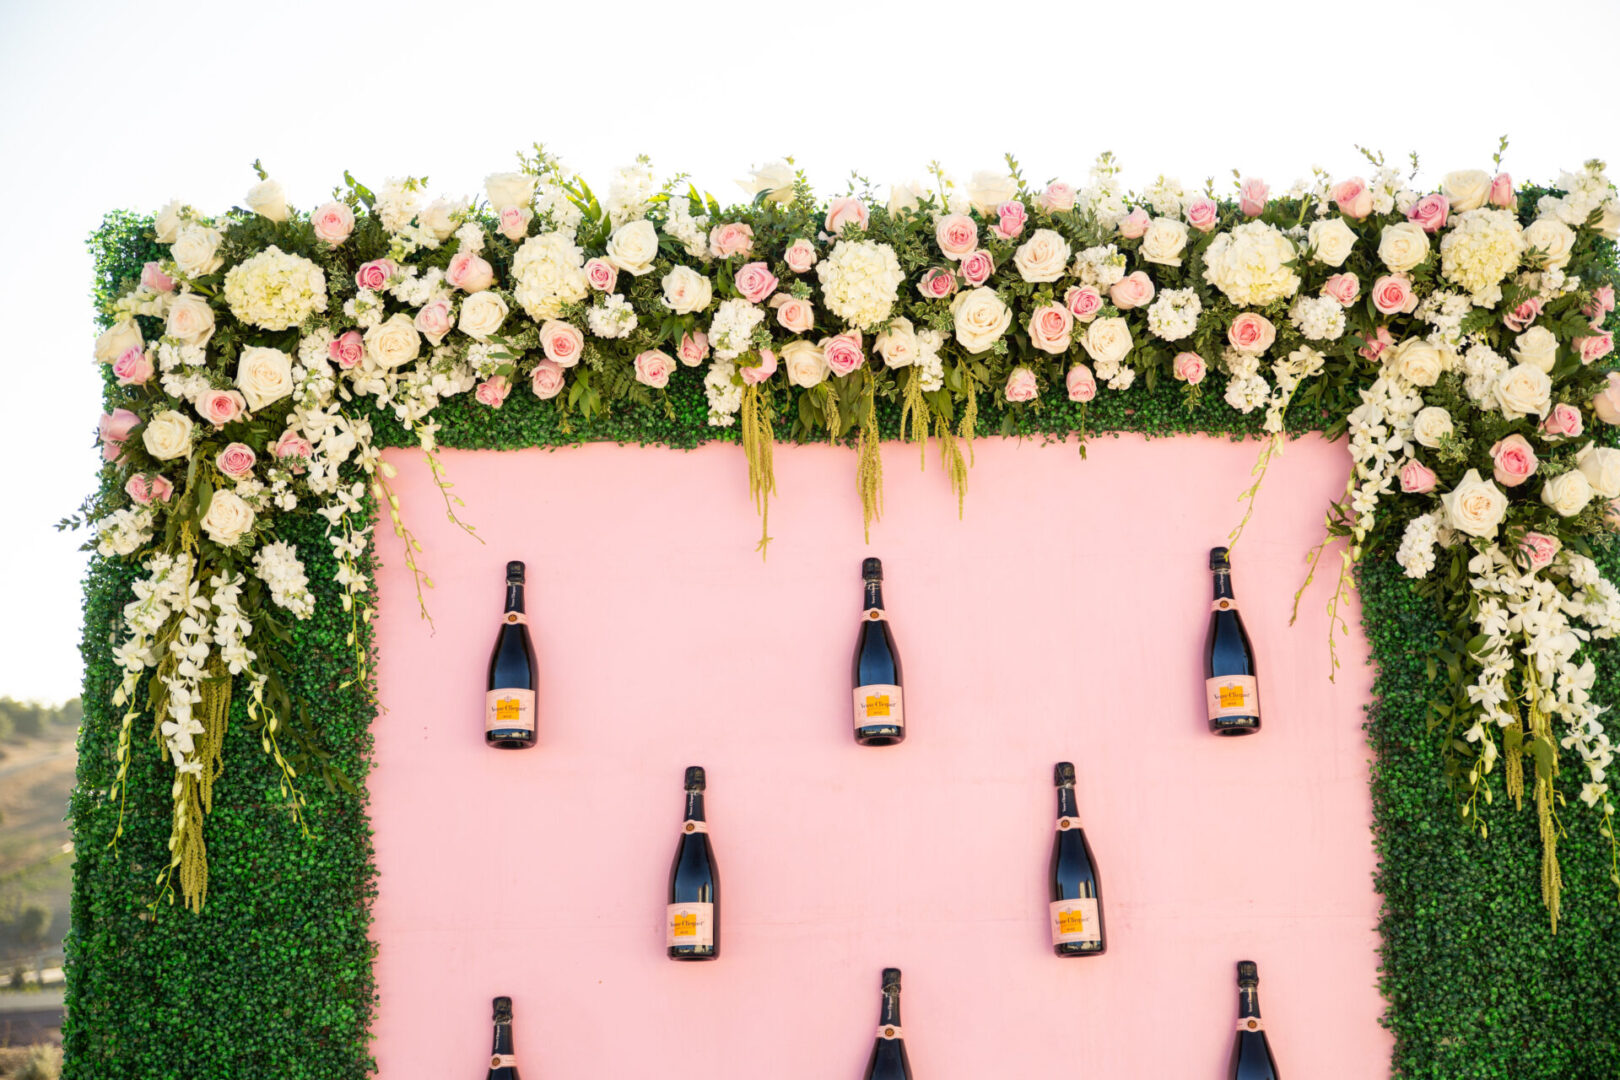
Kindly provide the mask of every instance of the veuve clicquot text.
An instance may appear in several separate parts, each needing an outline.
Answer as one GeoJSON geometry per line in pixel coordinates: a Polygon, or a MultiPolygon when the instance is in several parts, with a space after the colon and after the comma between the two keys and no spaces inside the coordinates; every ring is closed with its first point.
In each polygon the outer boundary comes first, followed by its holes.
{"type": "Polygon", "coordinates": [[[720,951],[720,910],[719,877],[705,818],[704,797],[706,779],[703,767],[687,767],[685,778],[685,812],[670,877],[666,923],[667,954],[671,959],[689,961],[717,959],[720,951]]]}
{"type": "Polygon", "coordinates": [[[536,706],[537,670],[533,648],[528,629],[524,595],[525,567],[524,562],[514,561],[507,564],[505,609],[489,664],[485,712],[485,737],[488,744],[499,749],[520,749],[532,747],[536,740],[536,706]]]}
{"type": "Polygon", "coordinates": [[[1051,858],[1049,915],[1054,953],[1061,957],[1102,955],[1107,949],[1100,880],[1096,862],[1079,819],[1075,786],[1075,769],[1073,763],[1061,762],[1055,766],[1054,779],[1057,791],[1057,818],[1051,858]]]}
{"type": "Polygon", "coordinates": [[[519,1072],[514,1052],[512,1029],[512,1002],[510,997],[501,996],[493,998],[493,1021],[494,1027],[492,1051],[486,1080],[519,1080],[519,1072]]]}
{"type": "Polygon", "coordinates": [[[898,744],[905,739],[905,720],[902,686],[901,662],[883,604],[882,591],[883,571],[880,559],[867,557],[862,564],[865,601],[853,659],[853,710],[855,739],[861,745],[880,746],[898,744]]]}
{"type": "Polygon", "coordinates": [[[1211,548],[1209,564],[1213,579],[1213,601],[1205,648],[1205,669],[1207,714],[1210,730],[1217,734],[1229,736],[1252,734],[1261,728],[1261,719],[1255,654],[1241,617],[1232,587],[1229,553],[1225,547],[1211,548]]]}
{"type": "Polygon", "coordinates": [[[1237,965],[1237,982],[1239,989],[1239,1015],[1228,1080],[1280,1080],[1280,1075],[1273,1058],[1260,1016],[1257,994],[1258,978],[1257,965],[1251,961],[1240,961],[1237,965]]]}
{"type": "Polygon", "coordinates": [[[885,968],[882,973],[882,1003],[879,1024],[871,1057],[863,1080],[912,1080],[912,1073],[902,1035],[900,1009],[901,971],[896,968],[885,968]]]}

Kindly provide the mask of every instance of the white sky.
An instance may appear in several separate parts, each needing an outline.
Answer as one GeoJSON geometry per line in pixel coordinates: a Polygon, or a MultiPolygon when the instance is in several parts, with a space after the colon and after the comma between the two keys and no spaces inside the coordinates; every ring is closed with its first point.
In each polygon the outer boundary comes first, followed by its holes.
{"type": "Polygon", "coordinates": [[[478,194],[484,174],[511,168],[515,151],[539,139],[593,181],[644,151],[664,175],[683,169],[727,202],[748,166],[792,154],[823,190],[840,186],[852,167],[879,184],[921,176],[934,157],[962,177],[1014,150],[1031,180],[1083,180],[1096,153],[1111,148],[1137,183],[1163,171],[1194,187],[1211,174],[1224,189],[1234,166],[1283,188],[1317,163],[1342,176],[1360,170],[1357,142],[1399,158],[1416,148],[1430,180],[1453,168],[1487,168],[1499,134],[1513,137],[1506,165],[1517,179],[1548,179],[1594,155],[1620,166],[1611,54],[1620,41],[1620,5],[1610,0],[1540,0],[1536,3],[1305,2],[934,5],[836,1],[811,4],[380,2],[111,4],[0,0],[0,283],[6,351],[0,421],[5,500],[0,538],[0,694],[59,700],[78,692],[81,553],[52,527],[93,485],[98,394],[85,238],[110,208],[154,209],[172,196],[220,212],[242,198],[258,157],[304,210],[325,198],[346,167],[364,181],[426,173],[436,193],[478,194]]]}

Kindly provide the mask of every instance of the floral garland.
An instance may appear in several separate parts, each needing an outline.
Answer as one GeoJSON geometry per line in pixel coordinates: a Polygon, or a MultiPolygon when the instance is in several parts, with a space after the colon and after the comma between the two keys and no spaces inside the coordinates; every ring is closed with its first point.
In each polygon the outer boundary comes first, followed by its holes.
{"type": "Polygon", "coordinates": [[[616,172],[604,198],[537,146],[516,171],[488,176],[484,201],[425,197],[423,180],[392,180],[374,192],[347,175],[333,200],[302,215],[262,171],[243,208],[212,218],[176,201],[157,213],[153,232],[170,257],[148,264],[94,350],[118,384],[99,439],[122,494],[89,508],[99,550],[145,567],[126,612],[118,795],[122,795],[143,688],[176,774],[171,859],[159,886],[200,909],[208,880],[202,833],[231,694],[239,687],[297,817],[296,759],[318,747],[274,645],[283,618],[308,618],[314,607],[298,550],[275,538],[277,518],[309,506],[327,520],[361,685],[370,681],[359,626],[370,617],[368,492],[385,508],[420,588],[430,587],[364,414],[387,409],[415,435],[456,514],[435,456],[435,407],[458,394],[498,410],[519,385],[569,420],[629,404],[671,409],[665,391],[678,367],[701,368],[710,425],[738,428],[767,545],[773,439],[855,438],[867,526],[882,513],[876,401],[899,403],[902,435],[922,445],[933,435],[959,499],[964,495],[980,392],[997,391],[1014,411],[1172,379],[1196,402],[1212,366],[1224,374],[1224,400],[1241,413],[1263,412],[1266,434],[1249,509],[1295,403],[1315,410],[1330,433],[1348,431],[1354,472],[1312,566],[1335,539],[1346,539],[1330,607],[1335,620],[1361,554],[1388,536],[1403,568],[1445,609],[1455,630],[1433,659],[1462,814],[1483,833],[1488,773],[1504,759],[1508,794],[1522,799],[1528,755],[1545,848],[1543,894],[1557,929],[1559,813],[1553,783],[1562,751],[1572,749],[1589,775],[1581,794],[1612,841],[1611,742],[1588,695],[1594,675],[1582,646],[1620,629],[1620,594],[1587,555],[1620,491],[1620,453],[1585,434],[1620,422],[1620,374],[1607,374],[1620,198],[1594,161],[1536,200],[1498,170],[1453,172],[1429,192],[1370,155],[1371,179],[1316,176],[1275,197],[1263,181],[1243,178],[1229,199],[1164,178],[1128,194],[1106,154],[1083,185],[1028,186],[1015,160],[960,185],[935,166],[929,185],[897,184],[882,203],[865,187],[819,203],[802,174],[783,162],[753,171],[750,204],[725,208],[678,177],[660,185],[645,159],[616,172]]]}

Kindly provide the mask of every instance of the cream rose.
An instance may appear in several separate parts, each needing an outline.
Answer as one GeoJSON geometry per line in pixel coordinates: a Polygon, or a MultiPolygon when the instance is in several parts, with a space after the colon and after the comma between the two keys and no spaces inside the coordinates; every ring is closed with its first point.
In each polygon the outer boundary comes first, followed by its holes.
{"type": "Polygon", "coordinates": [[[448,198],[440,197],[419,212],[417,218],[419,225],[429,231],[439,243],[443,243],[455,232],[457,225],[456,216],[462,208],[459,203],[448,198]]]}
{"type": "Polygon", "coordinates": [[[246,194],[245,201],[247,208],[271,221],[279,223],[288,220],[289,212],[284,191],[281,184],[273,180],[264,180],[250,188],[246,194]]]}
{"type": "Polygon", "coordinates": [[[613,232],[606,245],[606,258],[617,268],[634,276],[641,276],[650,271],[658,253],[658,242],[656,230],[652,223],[646,220],[639,220],[621,225],[613,232]]]}
{"type": "Polygon", "coordinates": [[[1571,517],[1581,512],[1590,502],[1594,496],[1593,488],[1585,473],[1579,470],[1574,470],[1559,475],[1548,480],[1543,484],[1541,496],[1543,503],[1553,509],[1560,517],[1571,517]]]}
{"type": "Polygon", "coordinates": [[[179,200],[171,200],[158,211],[154,219],[155,239],[162,244],[173,244],[178,238],[179,232],[184,223],[182,215],[183,205],[179,200]]]}
{"type": "Polygon", "coordinates": [[[1356,240],[1356,234],[1340,216],[1313,222],[1308,229],[1308,242],[1314,251],[1314,261],[1333,268],[1341,267],[1353,250],[1356,240]]]}
{"type": "Polygon", "coordinates": [[[1119,317],[1111,317],[1096,320],[1090,324],[1081,342],[1086,351],[1096,363],[1121,362],[1134,345],[1126,319],[1119,317]]]}
{"type": "Polygon", "coordinates": [[[701,311],[708,307],[712,299],[712,284],[709,279],[687,266],[680,265],[671,269],[662,279],[663,296],[665,305],[676,314],[689,314],[701,311]]]}
{"type": "Polygon", "coordinates": [[[1459,213],[1476,209],[1484,205],[1490,193],[1492,180],[1489,174],[1480,170],[1463,170],[1446,174],[1442,180],[1441,189],[1448,199],[1452,213],[1459,213]]]}
{"type": "Polygon", "coordinates": [[[896,217],[915,212],[924,194],[924,189],[915,182],[893,184],[887,206],[890,215],[896,217]]]}
{"type": "Polygon", "coordinates": [[[874,351],[883,358],[886,365],[891,369],[909,366],[917,359],[920,349],[914,326],[910,320],[902,317],[891,320],[885,328],[874,338],[874,351]]]}
{"type": "Polygon", "coordinates": [[[1575,237],[1575,231],[1562,222],[1551,218],[1541,218],[1525,228],[1523,235],[1524,245],[1528,255],[1535,264],[1544,267],[1563,268],[1569,262],[1575,237]]]}
{"type": "Polygon", "coordinates": [[[144,340],[137,324],[133,319],[126,319],[115,324],[98,336],[94,348],[95,359],[102,363],[111,364],[132,348],[144,348],[144,340]]]}
{"type": "Polygon", "coordinates": [[[523,173],[500,173],[487,176],[485,180],[485,190],[491,206],[497,215],[508,209],[529,207],[533,200],[536,185],[535,178],[523,173]]]}
{"type": "Polygon", "coordinates": [[[1181,255],[1186,246],[1188,234],[1187,225],[1180,221],[1167,218],[1154,218],[1143,235],[1139,254],[1144,261],[1161,265],[1176,267],[1181,265],[1181,255]]]}
{"type": "Polygon", "coordinates": [[[1420,445],[1432,449],[1437,448],[1443,439],[1451,435],[1454,430],[1452,418],[1446,409],[1436,406],[1431,406],[1421,410],[1415,417],[1413,427],[1413,437],[1420,445]]]}
{"type": "Polygon", "coordinates": [[[222,261],[216,252],[223,238],[217,230],[198,224],[188,224],[183,227],[171,248],[171,254],[180,272],[187,277],[199,277],[214,273],[222,266],[222,261]]]}
{"type": "Polygon", "coordinates": [[[1508,502],[1506,494],[1492,481],[1482,480],[1477,469],[1470,469],[1451,492],[1441,496],[1449,525],[1458,531],[1475,537],[1494,537],[1506,513],[1508,502]]]}
{"type": "Polygon", "coordinates": [[[967,186],[967,195],[973,209],[987,217],[995,216],[997,207],[1002,203],[1015,199],[1017,192],[1017,182],[1012,176],[990,171],[982,171],[974,174],[967,186]]]}
{"type": "Polygon", "coordinates": [[[1416,222],[1404,221],[1396,224],[1384,226],[1377,255],[1393,273],[1405,273],[1422,263],[1429,253],[1429,236],[1416,222]]]}
{"type": "Polygon", "coordinates": [[[1437,348],[1423,338],[1408,338],[1389,350],[1385,360],[1386,364],[1408,382],[1420,387],[1434,386],[1445,369],[1444,359],[1437,348]]]}
{"type": "Polygon", "coordinates": [[[1528,364],[1550,374],[1556,362],[1558,344],[1556,336],[1544,326],[1534,326],[1517,336],[1512,349],[1513,357],[1522,364],[1528,364]]]}
{"type": "Polygon", "coordinates": [[[166,335],[188,345],[206,345],[215,331],[215,315],[209,304],[199,294],[185,293],[175,298],[168,312],[165,330],[166,335]]]}
{"type": "Polygon", "coordinates": [[[1605,499],[1620,498],[1620,449],[1600,447],[1589,444],[1578,453],[1576,459],[1579,471],[1586,476],[1594,492],[1605,499]]]}
{"type": "MultiPolygon", "coordinates": [[[[240,389],[250,408],[257,411],[292,393],[291,358],[279,349],[252,346],[243,349],[238,360],[235,384],[240,389]]],[[[408,316],[402,314],[394,317],[403,321],[414,337],[416,332],[408,316]]]]}
{"type": "Polygon", "coordinates": [[[823,350],[812,342],[800,339],[789,342],[778,351],[789,382],[793,385],[807,388],[820,384],[827,376],[829,369],[823,350]]]}
{"type": "Polygon", "coordinates": [[[142,432],[142,442],[148,453],[154,458],[160,460],[171,460],[188,455],[193,427],[192,420],[176,410],[165,410],[148,421],[142,432]]]}
{"type": "Polygon", "coordinates": [[[208,509],[200,521],[200,526],[210,539],[223,546],[235,545],[254,525],[255,515],[251,507],[232,491],[219,489],[213,493],[208,509]]]}
{"type": "Polygon", "coordinates": [[[1011,311],[994,291],[985,287],[979,287],[959,294],[952,303],[956,339],[968,352],[976,354],[988,351],[1003,335],[1011,323],[1011,311]]]}
{"type": "Polygon", "coordinates": [[[383,368],[394,368],[416,359],[419,354],[421,339],[411,317],[403,313],[396,313],[387,320],[366,330],[364,338],[367,353],[383,368]]]}
{"type": "Polygon", "coordinates": [[[1532,365],[1518,364],[1502,374],[1497,381],[1494,393],[1506,419],[1517,419],[1532,414],[1539,416],[1545,415],[1551,406],[1551,382],[1547,373],[1532,365]]]}
{"type": "Polygon", "coordinates": [[[500,328],[509,313],[509,307],[499,295],[490,291],[481,291],[468,296],[462,303],[458,321],[460,330],[479,342],[484,342],[500,328]]]}
{"type": "Polygon", "coordinates": [[[1047,229],[1038,229],[1017,249],[1013,261],[1024,281],[1035,283],[1056,281],[1063,275],[1067,267],[1071,251],[1069,244],[1058,232],[1047,229]]]}

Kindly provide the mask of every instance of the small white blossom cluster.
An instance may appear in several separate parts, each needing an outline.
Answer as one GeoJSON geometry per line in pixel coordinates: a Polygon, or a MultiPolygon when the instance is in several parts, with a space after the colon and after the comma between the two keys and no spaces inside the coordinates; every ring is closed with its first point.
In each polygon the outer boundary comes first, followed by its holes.
{"type": "Polygon", "coordinates": [[[153,512],[148,507],[134,506],[119,509],[93,523],[92,528],[96,534],[97,550],[103,556],[130,556],[145,547],[152,539],[155,520],[153,512]]]}
{"type": "Polygon", "coordinates": [[[1196,291],[1192,289],[1172,289],[1162,291],[1148,310],[1148,329],[1156,336],[1167,341],[1176,341],[1191,335],[1196,329],[1202,306],[1196,291]]]}
{"type": "Polygon", "coordinates": [[[672,196],[666,205],[666,216],[660,230],[679,242],[688,257],[707,262],[710,258],[708,235],[709,215],[692,216],[686,197],[672,196]]]}
{"type": "Polygon", "coordinates": [[[917,331],[916,336],[919,351],[915,363],[916,377],[920,380],[919,385],[924,392],[935,392],[943,386],[943,361],[940,354],[944,339],[939,331],[928,329],[917,331]]]}
{"type": "Polygon", "coordinates": [[[587,321],[592,334],[600,338],[611,339],[626,337],[636,328],[638,316],[622,294],[615,293],[606,297],[590,308],[587,314],[587,321]]]}
{"type": "Polygon", "coordinates": [[[1409,578],[1424,578],[1436,565],[1435,546],[1439,539],[1442,515],[1437,511],[1415,516],[1407,525],[1395,559],[1409,578]]]}
{"type": "Polygon", "coordinates": [[[1271,395],[1271,386],[1260,372],[1260,356],[1228,348],[1223,351],[1222,365],[1229,377],[1227,386],[1223,397],[1226,403],[1241,413],[1248,414],[1265,405],[1271,395]]]}
{"type": "Polygon", "coordinates": [[[302,620],[313,615],[315,600],[308,590],[308,581],[304,566],[297,556],[297,547],[280,540],[260,547],[253,560],[255,575],[265,582],[275,603],[302,620]]]}
{"type": "Polygon", "coordinates": [[[1091,285],[1103,292],[1125,277],[1126,257],[1113,243],[1084,249],[1077,254],[1072,273],[1085,285],[1091,285]]]}
{"type": "Polygon", "coordinates": [[[711,426],[728,427],[734,425],[736,413],[741,409],[744,388],[733,361],[716,359],[704,376],[704,388],[709,408],[708,422],[711,426]]]}
{"type": "Polygon", "coordinates": [[[650,161],[644,157],[615,171],[611,180],[607,197],[602,204],[608,214],[611,225],[616,228],[626,223],[644,218],[647,212],[649,200],[657,192],[657,184],[650,161]]]}
{"type": "Polygon", "coordinates": [[[1324,354],[1305,345],[1294,350],[1286,357],[1273,362],[1273,374],[1275,387],[1268,401],[1264,429],[1270,434],[1280,434],[1283,429],[1283,417],[1294,393],[1303,381],[1319,373],[1325,362],[1324,354]]]}
{"type": "Polygon", "coordinates": [[[1345,308],[1333,297],[1314,297],[1302,295],[1296,298],[1290,310],[1290,320],[1306,339],[1318,341],[1333,341],[1343,336],[1345,329],[1345,308]]]}
{"type": "Polygon", "coordinates": [[[1596,226],[1598,232],[1610,240],[1620,239],[1620,198],[1606,177],[1604,162],[1591,159],[1579,173],[1562,172],[1556,186],[1564,191],[1563,195],[1543,195],[1537,203],[1539,217],[1554,219],[1572,228],[1587,225],[1593,214],[1598,214],[1596,226]]]}
{"type": "Polygon", "coordinates": [[[1414,313],[1416,319],[1431,324],[1446,345],[1454,347],[1461,345],[1461,322],[1473,306],[1469,295],[1449,290],[1437,290],[1420,302],[1414,313]]]}
{"type": "Polygon", "coordinates": [[[708,330],[708,337],[717,361],[731,361],[752,347],[754,330],[763,323],[764,313],[759,306],[742,299],[733,298],[722,301],[718,307],[708,330]]]}

